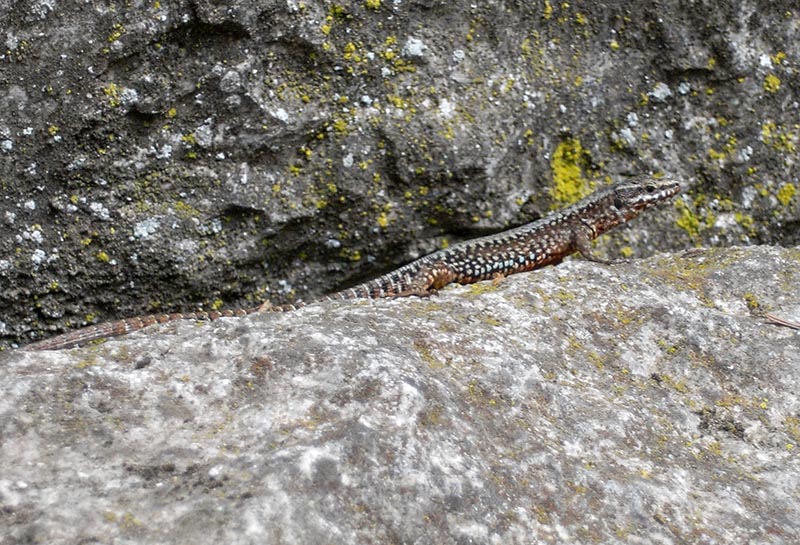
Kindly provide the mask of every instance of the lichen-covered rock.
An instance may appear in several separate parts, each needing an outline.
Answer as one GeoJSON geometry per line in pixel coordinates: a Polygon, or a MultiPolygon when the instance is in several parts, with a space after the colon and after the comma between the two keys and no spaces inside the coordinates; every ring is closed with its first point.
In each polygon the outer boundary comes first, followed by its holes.
{"type": "Polygon", "coordinates": [[[272,0],[71,3],[34,0],[0,6],[0,187],[0,341],[5,347],[88,322],[160,311],[249,306],[268,298],[278,303],[315,295],[387,270],[448,242],[528,221],[589,191],[589,185],[631,173],[666,174],[686,181],[687,191],[673,212],[639,225],[624,244],[635,255],[644,255],[642,229],[658,249],[751,242],[798,244],[798,64],[800,57],[797,2],[668,1],[556,2],[343,0],[335,2],[272,0]]]}
{"type": "Polygon", "coordinates": [[[800,314],[800,249],[754,248],[700,251],[611,266],[577,261],[509,278],[499,286],[485,283],[443,290],[439,297],[312,305],[292,313],[271,313],[204,324],[177,322],[83,349],[49,353],[6,352],[0,362],[0,543],[269,543],[273,544],[432,543],[652,543],[675,544],[742,543],[788,544],[800,541],[800,398],[800,332],[765,322],[764,312],[796,320],[800,314]]]}

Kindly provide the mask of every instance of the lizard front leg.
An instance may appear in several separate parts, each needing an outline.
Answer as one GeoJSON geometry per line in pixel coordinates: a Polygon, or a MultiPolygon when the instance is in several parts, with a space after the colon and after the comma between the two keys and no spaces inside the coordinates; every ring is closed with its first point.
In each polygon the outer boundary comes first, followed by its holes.
{"type": "Polygon", "coordinates": [[[580,254],[587,260],[608,265],[612,264],[626,262],[623,260],[612,260],[604,258],[596,254],[592,247],[592,240],[597,237],[595,233],[590,227],[583,225],[579,225],[573,232],[572,236],[575,247],[580,254]]]}

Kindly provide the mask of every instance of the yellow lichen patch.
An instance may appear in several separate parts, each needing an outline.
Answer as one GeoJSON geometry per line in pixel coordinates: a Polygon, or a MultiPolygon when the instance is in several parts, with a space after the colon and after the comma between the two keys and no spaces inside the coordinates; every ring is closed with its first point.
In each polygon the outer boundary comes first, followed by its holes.
{"type": "Polygon", "coordinates": [[[551,192],[554,202],[554,208],[559,208],[566,204],[570,204],[589,194],[593,185],[585,178],[583,170],[589,163],[589,155],[576,137],[560,143],[553,154],[551,161],[551,166],[553,177],[553,185],[551,192]]]}
{"type": "Polygon", "coordinates": [[[369,9],[378,10],[381,6],[381,0],[365,0],[365,7],[369,9]]]}
{"type": "Polygon", "coordinates": [[[95,354],[88,357],[79,361],[79,362],[75,367],[78,369],[85,369],[96,365],[98,364],[95,354]]]}
{"type": "Polygon", "coordinates": [[[352,262],[356,262],[361,260],[361,256],[360,251],[356,250],[346,249],[348,248],[343,248],[339,253],[340,257],[347,259],[352,262]]]}
{"type": "Polygon", "coordinates": [[[796,442],[800,442],[800,418],[793,416],[787,416],[783,422],[784,425],[788,433],[793,437],[796,442]]]}
{"type": "Polygon", "coordinates": [[[660,374],[661,382],[674,390],[679,393],[688,393],[689,389],[685,381],[681,379],[676,379],[669,375],[665,374],[660,374]]]}
{"type": "Polygon", "coordinates": [[[199,217],[201,213],[198,209],[188,204],[183,201],[177,201],[173,203],[172,207],[177,216],[182,218],[187,219],[195,217],[199,217]]]}
{"type": "Polygon", "coordinates": [[[381,212],[376,221],[381,228],[385,228],[387,227],[389,222],[388,217],[385,211],[384,211],[382,212],[381,212]]]}
{"type": "Polygon", "coordinates": [[[96,259],[101,262],[106,263],[110,262],[110,258],[109,256],[106,252],[102,251],[98,251],[95,255],[96,259]]]}
{"type": "Polygon", "coordinates": [[[758,300],[755,294],[749,292],[742,294],[746,304],[751,313],[758,314],[761,310],[761,305],[758,300]]]}
{"type": "Polygon", "coordinates": [[[501,325],[504,323],[496,317],[486,315],[481,313],[479,320],[483,323],[490,326],[496,327],[501,325]]]}
{"type": "Polygon", "coordinates": [[[770,146],[777,151],[783,151],[792,153],[796,151],[796,146],[797,134],[791,131],[787,131],[784,126],[779,126],[770,120],[762,124],[761,131],[761,139],[763,143],[770,146]]]}
{"type": "Polygon", "coordinates": [[[796,193],[796,187],[792,183],[788,183],[783,185],[777,193],[776,197],[780,203],[784,206],[788,206],[792,199],[796,193]]]}
{"type": "Polygon", "coordinates": [[[779,90],[781,85],[781,81],[778,77],[773,74],[768,74],[765,78],[763,85],[764,90],[770,93],[775,93],[779,90]]]}
{"type": "Polygon", "coordinates": [[[547,20],[551,19],[553,13],[553,9],[552,5],[549,0],[545,0],[544,4],[544,8],[542,16],[545,20],[547,20]]]}
{"type": "MultiPolygon", "coordinates": [[[[699,215],[688,206],[684,201],[679,199],[675,204],[681,215],[676,222],[677,226],[684,230],[694,240],[699,241],[699,234],[704,230],[714,224],[716,218],[711,212],[707,212],[705,219],[699,215]]],[[[697,202],[696,207],[700,204],[697,202]]]]}
{"type": "Polygon", "coordinates": [[[120,39],[120,38],[126,31],[123,25],[119,23],[115,23],[112,28],[112,32],[108,35],[108,42],[111,43],[115,42],[120,39]]]}
{"type": "Polygon", "coordinates": [[[346,134],[348,130],[348,125],[347,121],[341,118],[338,118],[333,122],[332,127],[335,132],[339,134],[346,134]]]}
{"type": "Polygon", "coordinates": [[[491,292],[496,291],[496,285],[492,282],[480,282],[474,283],[469,285],[469,290],[468,295],[470,299],[475,297],[479,297],[487,292],[491,292]]]}
{"type": "Polygon", "coordinates": [[[103,88],[103,92],[106,97],[108,97],[109,103],[112,107],[116,107],[120,105],[120,96],[121,88],[113,82],[103,88]]]}

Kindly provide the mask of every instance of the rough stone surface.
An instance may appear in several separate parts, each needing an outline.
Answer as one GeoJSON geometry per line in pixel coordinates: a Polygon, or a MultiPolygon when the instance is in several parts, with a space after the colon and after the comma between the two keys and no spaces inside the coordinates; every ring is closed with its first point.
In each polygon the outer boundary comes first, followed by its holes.
{"type": "Polygon", "coordinates": [[[800,543],[800,332],[765,323],[763,312],[796,319],[800,313],[800,248],[752,247],[699,251],[610,266],[572,260],[560,266],[511,277],[497,287],[489,283],[443,290],[440,297],[313,305],[292,313],[272,313],[200,325],[182,321],[83,349],[50,353],[5,352],[0,359],[0,540],[3,545],[21,543],[441,544],[621,543],[636,544],[800,543]]]}
{"type": "Polygon", "coordinates": [[[736,244],[799,244],[798,173],[800,17],[796,0],[605,1],[341,0],[334,2],[284,0],[56,2],[0,2],[0,347],[17,344],[90,322],[159,311],[208,309],[307,298],[378,274],[451,241],[527,222],[589,190],[589,186],[628,173],[665,174],[685,180],[687,190],[672,214],[640,224],[624,243],[635,256],[653,253],[642,240],[661,250],[736,244]]]}

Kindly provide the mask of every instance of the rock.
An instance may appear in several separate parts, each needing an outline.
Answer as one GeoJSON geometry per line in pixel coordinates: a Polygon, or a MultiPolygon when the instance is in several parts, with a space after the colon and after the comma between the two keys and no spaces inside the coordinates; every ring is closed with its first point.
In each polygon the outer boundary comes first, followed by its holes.
{"type": "Polygon", "coordinates": [[[640,222],[626,245],[634,257],[649,254],[649,245],[665,252],[701,245],[800,244],[798,197],[798,42],[795,1],[771,2],[769,9],[745,9],[735,1],[517,2],[343,0],[331,3],[272,0],[185,1],[87,5],[67,2],[17,2],[0,9],[0,187],[0,347],[13,346],[91,322],[150,313],[250,306],[268,299],[278,303],[310,298],[379,274],[448,243],[529,222],[589,191],[591,186],[629,174],[663,174],[681,179],[687,187],[674,212],[640,222]]]}
{"type": "Polygon", "coordinates": [[[271,313],[204,324],[177,322],[83,349],[48,353],[6,352],[0,356],[0,500],[4,543],[45,542],[346,544],[359,543],[796,543],[800,538],[800,398],[800,332],[765,322],[765,311],[797,321],[800,314],[800,248],[753,247],[701,250],[608,266],[578,260],[509,278],[496,287],[489,282],[443,290],[438,297],[311,305],[291,313],[271,313]]]}

